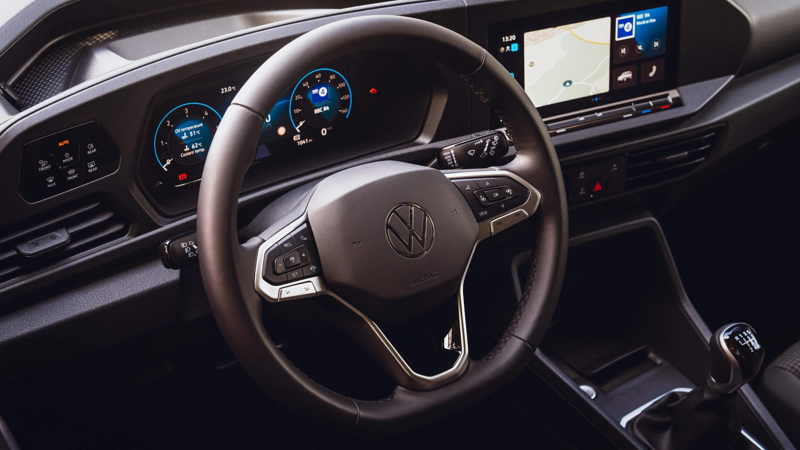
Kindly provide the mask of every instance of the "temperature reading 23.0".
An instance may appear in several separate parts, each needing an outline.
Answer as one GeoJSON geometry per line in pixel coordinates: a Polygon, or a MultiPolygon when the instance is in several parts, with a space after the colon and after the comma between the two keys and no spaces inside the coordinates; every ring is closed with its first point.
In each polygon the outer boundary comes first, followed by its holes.
{"type": "Polygon", "coordinates": [[[290,99],[290,117],[293,130],[292,139],[297,146],[301,146],[312,143],[316,139],[324,138],[335,132],[343,121],[349,118],[352,107],[352,93],[349,83],[342,74],[332,69],[323,68],[314,71],[303,77],[293,90],[290,99]]]}

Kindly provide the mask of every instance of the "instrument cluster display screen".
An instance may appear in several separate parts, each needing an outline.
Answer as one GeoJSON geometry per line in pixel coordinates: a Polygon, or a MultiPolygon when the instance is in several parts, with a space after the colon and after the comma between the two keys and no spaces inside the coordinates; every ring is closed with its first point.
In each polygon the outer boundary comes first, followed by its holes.
{"type": "MultiPolygon", "coordinates": [[[[286,92],[267,115],[263,124],[255,157],[256,161],[277,156],[295,154],[303,148],[318,146],[327,141],[346,136],[353,106],[352,88],[344,73],[331,68],[319,68],[303,76],[292,90],[286,92]]],[[[155,162],[160,170],[156,171],[163,185],[180,186],[199,180],[214,136],[225,112],[246,79],[222,80],[211,88],[190,93],[166,102],[157,107],[152,117],[152,150],[155,162]]]]}
{"type": "Polygon", "coordinates": [[[493,54],[521,84],[534,104],[545,117],[588,108],[673,88],[675,79],[675,29],[677,5],[655,5],[641,9],[642,3],[617,3],[612,12],[606,8],[605,14],[598,14],[595,8],[576,13],[554,15],[543,19],[539,17],[494,25],[490,31],[490,49],[493,54]]]}
{"type": "MultiPolygon", "coordinates": [[[[290,82],[283,81],[283,93],[268,110],[260,111],[262,121],[257,142],[254,135],[253,148],[241,149],[238,157],[254,158],[241,186],[242,192],[248,192],[415,140],[432,119],[428,117],[434,93],[446,92],[447,85],[434,65],[419,60],[412,52],[383,49],[357,52],[326,61],[306,73],[294,73],[290,82]]],[[[202,73],[187,73],[187,78],[164,88],[152,98],[140,139],[136,175],[139,186],[164,216],[178,216],[196,208],[201,177],[215,159],[208,156],[219,148],[213,144],[220,127],[236,127],[235,123],[224,125],[226,113],[246,82],[265,60],[263,55],[202,73]]],[[[265,80],[273,86],[278,79],[265,80]]]]}

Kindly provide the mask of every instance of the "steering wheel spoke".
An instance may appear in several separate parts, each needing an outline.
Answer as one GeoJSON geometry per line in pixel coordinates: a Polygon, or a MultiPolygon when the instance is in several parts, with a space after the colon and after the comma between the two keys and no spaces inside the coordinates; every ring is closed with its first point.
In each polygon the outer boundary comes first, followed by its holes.
{"type": "Polygon", "coordinates": [[[463,297],[460,292],[455,301],[446,303],[445,308],[452,309],[454,321],[447,331],[440,336],[437,345],[436,355],[421,361],[414,355],[410,358],[401,346],[394,342],[390,331],[377,323],[356,307],[330,290],[323,293],[333,298],[330,302],[321,301],[320,305],[324,313],[352,339],[399,385],[412,390],[427,391],[436,389],[458,379],[466,370],[469,358],[469,354],[463,297]]]}

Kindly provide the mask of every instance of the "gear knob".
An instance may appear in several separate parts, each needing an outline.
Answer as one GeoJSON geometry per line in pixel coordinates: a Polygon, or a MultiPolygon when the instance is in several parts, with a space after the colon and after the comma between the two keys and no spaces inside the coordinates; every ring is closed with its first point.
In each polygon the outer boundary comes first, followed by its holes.
{"type": "Polygon", "coordinates": [[[746,323],[732,323],[722,327],[714,333],[709,343],[711,360],[708,381],[710,387],[723,394],[730,394],[752,379],[758,374],[764,359],[764,350],[760,344],[755,330],[746,323]]]}

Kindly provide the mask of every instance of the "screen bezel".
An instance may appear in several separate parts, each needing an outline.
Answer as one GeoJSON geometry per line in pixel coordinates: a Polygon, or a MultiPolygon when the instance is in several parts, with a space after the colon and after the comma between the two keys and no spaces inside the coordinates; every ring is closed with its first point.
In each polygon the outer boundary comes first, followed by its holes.
{"type": "MultiPolygon", "coordinates": [[[[667,6],[667,32],[665,60],[665,76],[663,80],[634,86],[626,89],[614,90],[609,86],[608,92],[594,96],[584,97],[537,108],[541,116],[545,119],[587,109],[598,109],[606,105],[670,90],[677,87],[677,72],[680,7],[680,2],[672,0],[648,0],[642,1],[622,0],[600,5],[595,5],[570,10],[495,23],[489,26],[489,52],[510,72],[514,72],[523,87],[524,84],[524,57],[524,47],[518,54],[500,53],[498,50],[504,36],[515,34],[519,43],[524,46],[524,33],[606,17],[611,17],[612,32],[616,16],[632,12],[667,6]],[[595,102],[594,97],[600,97],[595,102]]],[[[608,70],[613,73],[614,65],[612,61],[608,70]]],[[[640,64],[643,60],[638,60],[629,64],[640,64]]],[[[611,47],[613,52],[613,39],[611,47]]]]}

